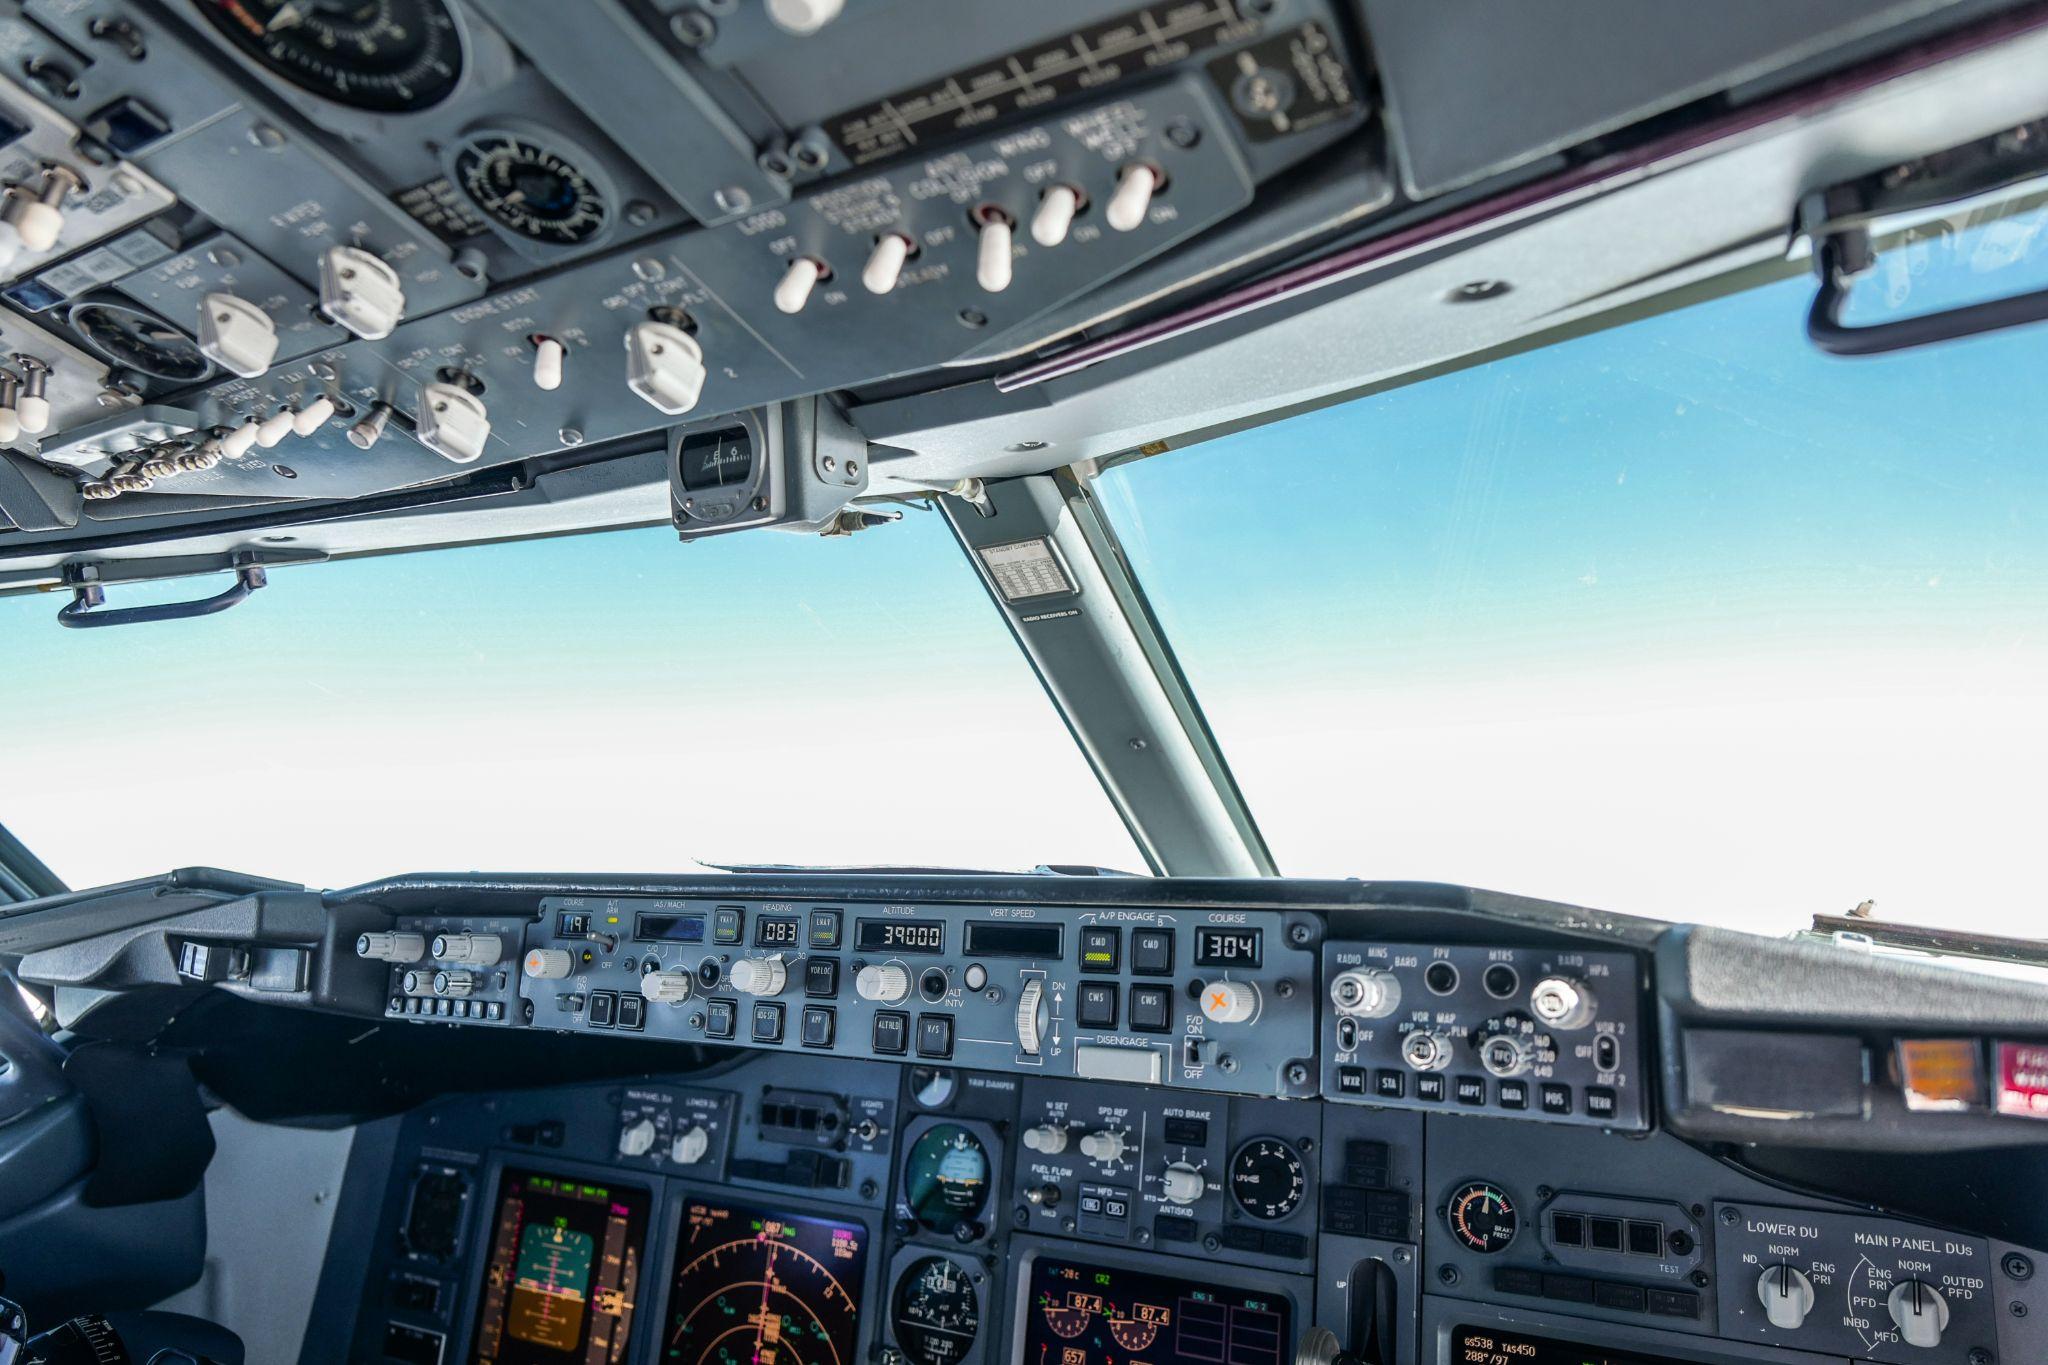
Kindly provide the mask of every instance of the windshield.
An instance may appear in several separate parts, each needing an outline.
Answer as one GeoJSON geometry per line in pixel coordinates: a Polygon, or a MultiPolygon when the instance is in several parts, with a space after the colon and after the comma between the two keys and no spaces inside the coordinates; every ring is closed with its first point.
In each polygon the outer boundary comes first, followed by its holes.
{"type": "MultiPolygon", "coordinates": [[[[0,706],[19,721],[4,750],[0,821],[73,887],[208,864],[335,888],[407,870],[678,871],[693,861],[1030,867],[1040,863],[1096,864],[1143,872],[1146,866],[940,516],[912,510],[900,524],[846,540],[750,533],[683,545],[665,527],[275,569],[270,586],[234,611],[172,624],[65,631],[54,622],[60,594],[0,598],[0,706]]],[[[206,595],[218,581],[110,588],[110,606],[206,595]]]]}
{"type": "MultiPolygon", "coordinates": [[[[2048,748],[2048,327],[1867,360],[1834,360],[1811,348],[1800,328],[1814,286],[1802,276],[1118,467],[1096,483],[1117,533],[1282,871],[1461,882],[1618,910],[1785,931],[1872,900],[1878,917],[2029,935],[2041,933],[2039,784],[2048,748]]],[[[2041,283],[2048,251],[2036,213],[1887,257],[1854,298],[1853,323],[2041,283]],[[2024,281],[1978,276],[2018,260],[2033,268],[2024,281]]]]}

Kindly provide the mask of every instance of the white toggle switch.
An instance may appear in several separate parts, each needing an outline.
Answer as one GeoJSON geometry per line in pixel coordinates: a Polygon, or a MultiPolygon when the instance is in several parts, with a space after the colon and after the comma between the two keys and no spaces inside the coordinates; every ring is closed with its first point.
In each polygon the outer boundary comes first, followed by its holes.
{"type": "Polygon", "coordinates": [[[911,247],[911,240],[899,233],[885,233],[878,238],[862,273],[862,283],[871,293],[882,295],[890,293],[897,284],[911,247]]]}
{"type": "Polygon", "coordinates": [[[61,205],[68,194],[84,187],[81,178],[67,167],[51,166],[45,168],[40,184],[32,191],[22,185],[9,189],[0,210],[0,252],[9,263],[21,249],[36,253],[47,252],[56,246],[65,221],[61,205]]]}
{"type": "Polygon", "coordinates": [[[551,337],[542,336],[536,340],[532,376],[537,387],[546,391],[553,391],[559,388],[563,379],[565,348],[561,342],[551,337]]]}
{"type": "Polygon", "coordinates": [[[49,430],[52,414],[46,392],[52,368],[38,357],[17,353],[14,358],[23,371],[23,386],[17,409],[21,430],[31,435],[39,435],[49,430]]]}
{"type": "Polygon", "coordinates": [[[482,400],[460,385],[438,382],[423,386],[416,422],[416,433],[421,443],[452,462],[463,464],[474,462],[483,452],[491,427],[482,400]]]}
{"type": "Polygon", "coordinates": [[[204,295],[200,311],[198,345],[201,352],[216,364],[242,378],[257,378],[267,372],[276,356],[280,343],[273,320],[261,307],[230,293],[217,292],[204,295]]]}
{"type": "Polygon", "coordinates": [[[818,261],[807,257],[797,257],[791,261],[774,292],[773,299],[776,308],[783,313],[793,315],[802,311],[823,272],[818,261]]]}
{"type": "Polygon", "coordinates": [[[1055,185],[1045,190],[1031,223],[1030,230],[1033,240],[1042,246],[1055,247],[1065,241],[1079,206],[1079,199],[1075,190],[1065,185],[1055,185]]]}
{"type": "Polygon", "coordinates": [[[327,317],[362,339],[375,341],[388,337],[402,319],[405,301],[401,283],[395,271],[381,259],[358,247],[334,246],[322,254],[320,273],[320,308],[327,317]]]}
{"type": "Polygon", "coordinates": [[[252,418],[228,432],[221,440],[223,454],[230,459],[240,459],[258,442],[261,426],[252,418]]]}
{"type": "Polygon", "coordinates": [[[837,17],[843,10],[845,0],[767,0],[767,14],[778,27],[796,36],[807,36],[816,32],[837,17]]]}
{"type": "Polygon", "coordinates": [[[627,384],[634,393],[666,415],[679,415],[695,407],[707,376],[701,349],[693,337],[672,324],[646,320],[627,330],[624,341],[628,355],[627,384]]]}
{"type": "Polygon", "coordinates": [[[327,397],[322,394],[297,412],[292,421],[292,431],[301,437],[313,435],[333,417],[336,405],[327,397]]]}
{"type": "Polygon", "coordinates": [[[1112,229],[1126,232],[1136,229],[1144,222],[1152,198],[1159,185],[1158,173],[1144,163],[1134,163],[1124,168],[1119,180],[1118,188],[1105,209],[1105,218],[1112,229]]]}
{"type": "Polygon", "coordinates": [[[23,433],[23,428],[18,409],[11,403],[19,401],[0,396],[0,445],[11,444],[20,438],[23,433]]]}
{"type": "Polygon", "coordinates": [[[289,407],[281,409],[259,423],[256,428],[255,443],[265,449],[274,448],[295,430],[297,413],[289,407]]]}
{"type": "Polygon", "coordinates": [[[1010,220],[1003,215],[991,213],[982,220],[978,237],[977,281],[981,288],[990,293],[1003,292],[1013,279],[1013,233],[1010,220]]]}

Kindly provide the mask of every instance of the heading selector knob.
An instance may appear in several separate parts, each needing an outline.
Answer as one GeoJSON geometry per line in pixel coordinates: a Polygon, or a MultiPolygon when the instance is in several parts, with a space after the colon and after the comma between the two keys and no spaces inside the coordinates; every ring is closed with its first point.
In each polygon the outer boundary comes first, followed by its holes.
{"type": "Polygon", "coordinates": [[[642,994],[651,1002],[677,1004],[687,1001],[695,991],[696,980],[693,974],[684,970],[676,969],[649,973],[641,979],[642,994]]]}
{"type": "Polygon", "coordinates": [[[1165,1199],[1177,1205],[1193,1205],[1207,1190],[1207,1180],[1199,1170],[1186,1162],[1176,1162],[1167,1166],[1162,1176],[1162,1192],[1165,1199]]]}
{"type": "Polygon", "coordinates": [[[1256,985],[1242,982],[1215,981],[1207,984],[1202,991],[1202,1013],[1212,1022],[1230,1024],[1248,1021],[1258,1013],[1259,995],[1256,985]]]}
{"type": "Polygon", "coordinates": [[[1085,1134],[1080,1143],[1081,1153],[1090,1160],[1105,1163],[1114,1162],[1125,1153],[1125,1137],[1119,1132],[1108,1130],[1100,1130],[1085,1134]]]}
{"type": "Polygon", "coordinates": [[[1392,1014],[1400,1006],[1401,990],[1398,979],[1389,972],[1372,968],[1355,968],[1341,973],[1331,982],[1332,1003],[1340,1015],[1359,1018],[1381,1018],[1392,1014]]]}
{"type": "Polygon", "coordinates": [[[563,979],[573,970],[573,957],[567,950],[556,948],[535,948],[528,951],[522,962],[523,973],[528,979],[543,980],[563,979]]]}
{"type": "Polygon", "coordinates": [[[1887,1299],[1887,1308],[1905,1344],[1924,1349],[1938,1346],[1949,1320],[1949,1308],[1945,1298],[1938,1290],[1922,1281],[1908,1279],[1895,1284],[1887,1299]]]}
{"type": "Polygon", "coordinates": [[[746,994],[771,997],[781,994],[787,983],[787,968],[780,954],[761,958],[744,958],[734,964],[729,974],[729,980],[734,989],[746,994]]]}
{"type": "Polygon", "coordinates": [[[1559,1029],[1576,1029],[1585,1027],[1593,1021],[1597,1004],[1590,990],[1583,982],[1565,976],[1545,976],[1533,986],[1530,1001],[1531,1011],[1544,1023],[1559,1029]]]}
{"type": "Polygon", "coordinates": [[[1758,1281],[1757,1292],[1771,1326],[1786,1330],[1794,1330],[1801,1326],[1814,1305],[1815,1295],[1811,1281],[1803,1271],[1789,1264],[1779,1263],[1765,1268],[1758,1281]]]}
{"type": "Polygon", "coordinates": [[[908,997],[910,986],[909,973],[900,965],[892,963],[861,967],[855,978],[856,993],[863,999],[890,1004],[899,1003],[908,997]]]}
{"type": "Polygon", "coordinates": [[[1067,1130],[1061,1125],[1046,1123],[1027,1129],[1022,1140],[1026,1149],[1050,1156],[1059,1154],[1065,1150],[1069,1140],[1067,1130]]]}
{"type": "Polygon", "coordinates": [[[432,957],[447,963],[491,965],[500,961],[503,955],[503,940],[498,934],[475,934],[465,933],[435,935],[431,945],[432,957]]]}
{"type": "Polygon", "coordinates": [[[411,963],[420,961],[426,954],[426,943],[424,937],[418,933],[395,932],[366,932],[358,936],[356,951],[359,958],[396,963],[411,963]]]}

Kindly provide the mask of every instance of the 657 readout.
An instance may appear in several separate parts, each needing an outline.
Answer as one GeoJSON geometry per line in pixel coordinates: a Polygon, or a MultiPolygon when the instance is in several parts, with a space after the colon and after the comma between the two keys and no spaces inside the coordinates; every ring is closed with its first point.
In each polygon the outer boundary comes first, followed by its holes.
{"type": "Polygon", "coordinates": [[[1255,928],[1200,926],[1196,928],[1194,965],[1198,968],[1227,968],[1236,967],[1257,968],[1262,965],[1262,931],[1255,928]]]}

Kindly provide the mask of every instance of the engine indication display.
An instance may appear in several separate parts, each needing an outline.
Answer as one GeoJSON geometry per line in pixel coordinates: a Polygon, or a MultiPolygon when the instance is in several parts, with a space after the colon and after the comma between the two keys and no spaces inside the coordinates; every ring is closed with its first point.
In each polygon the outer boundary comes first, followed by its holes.
{"type": "Polygon", "coordinates": [[[443,0],[199,0],[202,13],[229,42],[266,70],[301,89],[347,107],[381,113],[413,112],[434,106],[454,90],[463,69],[461,38],[455,20],[443,0]]]}
{"type": "Polygon", "coordinates": [[[1194,1284],[1186,1280],[1041,1256],[1032,1263],[1022,1365],[1119,1365],[1139,1357],[1150,1365],[1277,1365],[1292,1349],[1292,1305],[1283,1295],[1270,1291],[1230,1289],[1194,1284]]]}
{"type": "Polygon", "coordinates": [[[764,1365],[784,1361],[806,1365],[858,1365],[859,1315],[867,1253],[867,1230],[856,1224],[693,1199],[685,1206],[663,1340],[663,1359],[696,1365],[764,1365]]]}
{"type": "Polygon", "coordinates": [[[968,1271],[949,1257],[931,1256],[908,1265],[900,1278],[892,1300],[892,1324],[897,1344],[916,1365],[953,1365],[967,1356],[977,1338],[980,1322],[979,1300],[968,1271]]]}
{"type": "Polygon", "coordinates": [[[927,1130],[911,1148],[906,1159],[903,1180],[904,1199],[917,1222],[927,1230],[943,1234],[956,1234],[979,1217],[988,1200],[990,1167],[987,1152],[979,1138],[957,1124],[939,1124],[927,1130]]]}
{"type": "Polygon", "coordinates": [[[558,1362],[624,1362],[629,1347],[650,1198],[645,1190],[589,1183],[568,1177],[508,1168],[502,1175],[491,1230],[471,1361],[476,1365],[553,1365],[558,1362]]]}
{"type": "Polygon", "coordinates": [[[1518,1213],[1504,1191],[1487,1182],[1473,1181],[1460,1186],[1452,1195],[1445,1210],[1446,1220],[1454,1236],[1469,1249],[1482,1255],[1501,1251],[1513,1241],[1518,1229],[1518,1213]]]}
{"type": "Polygon", "coordinates": [[[944,952],[946,923],[938,920],[880,919],[862,917],[855,921],[855,949],[862,952],[936,955],[944,952]]]}

